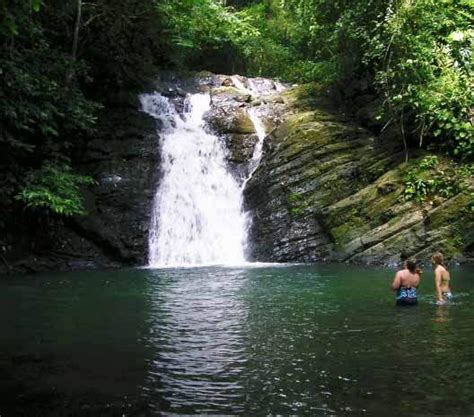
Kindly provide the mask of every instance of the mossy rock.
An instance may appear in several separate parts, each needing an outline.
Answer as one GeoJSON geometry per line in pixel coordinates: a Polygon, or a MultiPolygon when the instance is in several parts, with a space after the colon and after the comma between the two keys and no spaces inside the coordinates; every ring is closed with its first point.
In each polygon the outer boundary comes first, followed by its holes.
{"type": "Polygon", "coordinates": [[[234,113],[232,121],[232,125],[234,126],[234,133],[248,134],[255,133],[255,127],[252,121],[249,117],[247,112],[243,109],[240,109],[234,113]]]}
{"type": "Polygon", "coordinates": [[[460,220],[469,222],[473,221],[467,213],[465,209],[467,208],[472,198],[469,193],[465,192],[458,195],[448,200],[430,212],[426,220],[427,227],[434,229],[460,220]]]}
{"type": "Polygon", "coordinates": [[[313,204],[313,200],[310,194],[306,194],[293,192],[287,195],[288,209],[290,214],[293,219],[300,216],[308,210],[313,204]]]}
{"type": "MultiPolygon", "coordinates": [[[[468,202],[469,195],[452,200],[438,202],[440,207],[403,200],[406,171],[421,164],[419,159],[414,159],[405,165],[402,141],[386,128],[383,135],[375,137],[372,133],[321,107],[308,88],[298,87],[282,94],[288,109],[285,121],[270,135],[262,163],[251,182],[266,190],[269,202],[265,203],[258,197],[259,208],[266,206],[268,212],[257,220],[259,231],[268,241],[286,239],[290,229],[294,234],[291,239],[300,242],[319,238],[311,233],[322,233],[333,242],[334,259],[376,263],[398,261],[401,251],[427,256],[437,247],[452,256],[474,246],[474,228],[467,215],[474,205],[468,202]],[[315,221],[319,227],[313,227],[315,221]]],[[[293,252],[297,257],[300,249],[285,240],[287,259],[291,259],[293,252]]],[[[424,156],[424,152],[411,151],[410,157],[424,156]]],[[[278,256],[282,246],[275,243],[275,252],[278,256]]]]}

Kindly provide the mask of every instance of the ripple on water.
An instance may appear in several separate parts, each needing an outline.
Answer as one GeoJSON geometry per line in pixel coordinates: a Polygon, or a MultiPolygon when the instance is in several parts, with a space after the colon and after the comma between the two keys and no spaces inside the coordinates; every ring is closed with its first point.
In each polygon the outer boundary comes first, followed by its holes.
{"type": "Polygon", "coordinates": [[[474,360],[472,346],[474,323],[472,312],[474,283],[469,272],[453,271],[456,281],[455,304],[441,307],[429,304],[433,298],[431,282],[422,283],[420,304],[415,308],[401,309],[394,306],[393,294],[386,289],[394,271],[355,267],[294,265],[289,267],[229,268],[212,267],[189,269],[146,270],[68,275],[55,278],[0,282],[0,329],[2,333],[1,369],[6,376],[0,388],[16,395],[1,395],[8,415],[36,415],[48,408],[66,406],[80,414],[86,409],[97,415],[201,414],[282,415],[387,414],[387,403],[394,415],[443,414],[474,414],[474,360]],[[21,405],[12,405],[17,395],[22,395],[21,405]]]}

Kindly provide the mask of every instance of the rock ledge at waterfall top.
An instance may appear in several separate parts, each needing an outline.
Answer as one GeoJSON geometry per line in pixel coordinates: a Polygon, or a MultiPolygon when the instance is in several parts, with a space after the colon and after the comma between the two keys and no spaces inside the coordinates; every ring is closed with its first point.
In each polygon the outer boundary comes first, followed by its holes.
{"type": "MultiPolygon", "coordinates": [[[[474,244],[474,218],[465,209],[472,197],[469,190],[441,202],[436,207],[428,204],[421,206],[412,202],[402,202],[399,197],[403,190],[403,175],[407,168],[400,139],[391,131],[377,137],[342,115],[326,109],[324,100],[312,98],[302,86],[282,94],[286,107],[286,117],[284,123],[271,133],[266,142],[265,153],[259,168],[249,183],[245,193],[248,208],[253,212],[253,224],[251,232],[252,258],[261,261],[343,261],[376,264],[396,264],[402,250],[426,262],[433,251],[440,250],[456,262],[473,260],[474,244]]],[[[416,157],[409,163],[416,164],[416,157]]]]}

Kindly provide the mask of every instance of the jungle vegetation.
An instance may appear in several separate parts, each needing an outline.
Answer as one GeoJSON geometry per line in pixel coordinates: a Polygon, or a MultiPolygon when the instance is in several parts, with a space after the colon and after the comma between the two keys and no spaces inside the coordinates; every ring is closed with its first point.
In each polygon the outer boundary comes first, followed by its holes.
{"type": "Polygon", "coordinates": [[[101,110],[108,105],[107,92],[113,90],[137,91],[158,69],[200,70],[256,76],[268,76],[295,83],[313,83],[321,89],[329,89],[347,98],[370,96],[376,101],[378,111],[374,116],[382,128],[395,123],[401,127],[406,147],[433,148],[456,159],[461,163],[473,161],[474,153],[472,51],[474,35],[474,5],[471,0],[116,0],[0,0],[0,188],[2,195],[1,207],[27,207],[43,214],[65,216],[83,213],[80,188],[94,182],[89,176],[74,172],[74,155],[93,135],[101,110]]]}

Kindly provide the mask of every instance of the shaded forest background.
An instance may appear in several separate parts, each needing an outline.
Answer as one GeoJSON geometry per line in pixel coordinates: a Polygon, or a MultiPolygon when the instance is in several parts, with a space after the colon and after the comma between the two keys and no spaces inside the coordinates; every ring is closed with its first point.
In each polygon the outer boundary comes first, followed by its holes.
{"type": "MultiPolygon", "coordinates": [[[[472,161],[474,156],[472,56],[474,7],[470,0],[274,0],[248,1],[182,0],[27,0],[0,0],[0,184],[2,213],[25,211],[34,217],[52,219],[84,213],[80,189],[95,182],[91,177],[74,171],[74,158],[94,135],[98,118],[104,116],[119,91],[138,92],[162,69],[238,73],[249,76],[266,76],[297,83],[312,83],[314,94],[328,94],[355,111],[362,104],[372,103],[372,128],[379,130],[395,124],[401,128],[406,147],[430,149],[453,158],[462,166],[463,176],[472,175],[472,161]]],[[[430,192],[419,187],[437,186],[426,182],[417,184],[418,178],[411,178],[413,194],[430,192]]],[[[1,216],[0,228],[8,222],[8,215],[1,216]]]]}

